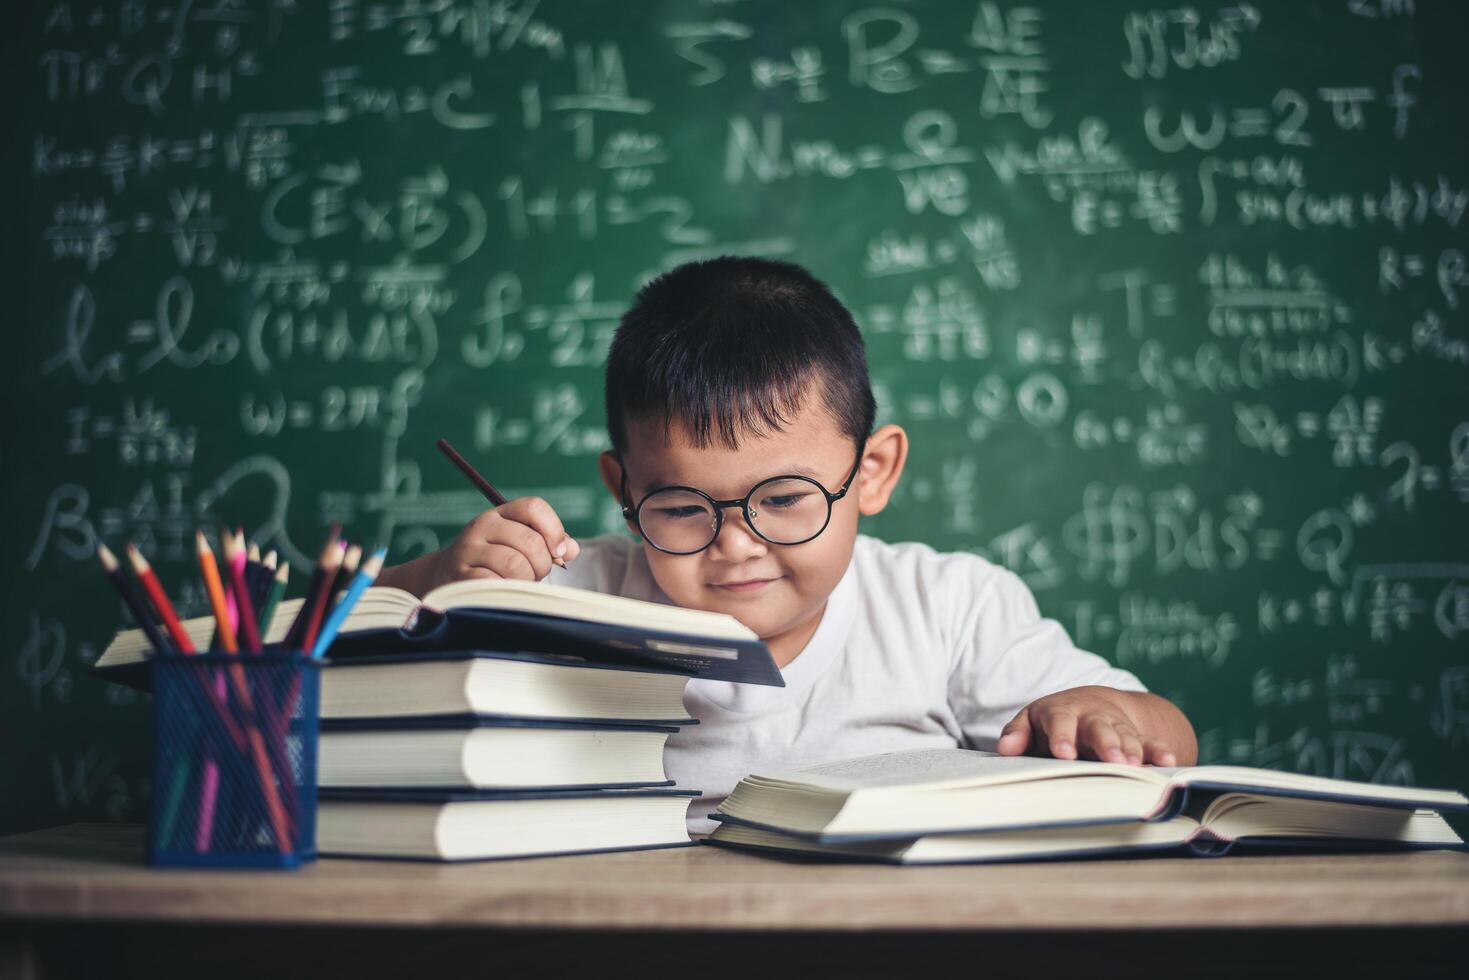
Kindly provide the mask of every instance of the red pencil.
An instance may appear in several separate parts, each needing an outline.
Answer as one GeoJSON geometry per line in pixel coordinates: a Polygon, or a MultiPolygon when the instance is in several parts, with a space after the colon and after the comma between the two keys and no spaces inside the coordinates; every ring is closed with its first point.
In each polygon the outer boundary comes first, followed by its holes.
{"type": "Polygon", "coordinates": [[[179,651],[189,654],[196,653],[195,648],[151,566],[133,543],[127,543],[126,552],[138,578],[142,583],[148,595],[179,651]]]}
{"type": "Polygon", "coordinates": [[[285,649],[303,649],[302,639],[310,617],[312,604],[325,578],[325,568],[328,552],[338,552],[337,543],[340,537],[341,525],[336,523],[332,528],[314,568],[306,590],[304,601],[290,627],[283,642],[285,649]]]}
{"type": "Polygon", "coordinates": [[[308,651],[312,649],[332,596],[336,575],[343,558],[342,550],[334,547],[329,553],[323,555],[323,580],[317,594],[313,599],[308,620],[302,638],[302,650],[308,651]]]}

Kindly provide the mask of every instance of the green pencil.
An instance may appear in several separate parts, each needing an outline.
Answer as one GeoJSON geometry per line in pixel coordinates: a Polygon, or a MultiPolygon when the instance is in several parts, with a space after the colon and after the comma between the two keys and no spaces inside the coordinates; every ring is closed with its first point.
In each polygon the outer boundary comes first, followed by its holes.
{"type": "Polygon", "coordinates": [[[289,574],[289,562],[283,561],[277,570],[269,592],[263,605],[258,621],[262,642],[268,642],[263,639],[268,635],[275,609],[285,592],[289,574]]]}

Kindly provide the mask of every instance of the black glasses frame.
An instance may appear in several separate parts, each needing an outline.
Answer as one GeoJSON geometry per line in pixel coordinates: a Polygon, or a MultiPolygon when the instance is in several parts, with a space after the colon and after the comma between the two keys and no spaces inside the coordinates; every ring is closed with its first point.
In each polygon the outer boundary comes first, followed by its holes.
{"type": "Polygon", "coordinates": [[[834,504],[846,495],[858,471],[864,452],[860,447],[853,466],[837,493],[830,492],[821,483],[810,477],[794,474],[774,476],[760,481],[742,498],[719,500],[694,487],[679,485],[658,487],[645,494],[635,507],[629,502],[627,468],[619,456],[618,461],[622,471],[621,492],[623,517],[634,523],[643,539],[657,550],[674,555],[692,555],[707,549],[717,540],[722,528],[725,509],[739,507],[744,516],[747,526],[761,539],[775,545],[790,546],[807,543],[823,533],[829,524],[834,504]],[[761,487],[783,480],[800,480],[811,484],[821,491],[827,501],[827,514],[822,526],[808,537],[792,542],[776,541],[768,537],[761,531],[752,517],[749,507],[750,501],[761,487]],[[715,516],[714,527],[708,542],[699,548],[687,551],[677,551],[661,547],[643,531],[640,516],[643,505],[655,495],[670,490],[691,492],[709,502],[713,508],[715,516]]]}

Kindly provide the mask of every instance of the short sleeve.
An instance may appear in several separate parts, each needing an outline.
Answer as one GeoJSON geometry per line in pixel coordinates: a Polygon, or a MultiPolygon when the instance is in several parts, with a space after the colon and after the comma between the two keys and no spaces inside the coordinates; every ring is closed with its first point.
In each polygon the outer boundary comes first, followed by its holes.
{"type": "Polygon", "coordinates": [[[958,650],[949,679],[949,702],[969,746],[992,751],[1001,729],[1027,704],[1046,695],[1081,686],[1098,685],[1120,690],[1144,692],[1148,690],[1133,673],[1114,667],[1100,656],[1077,648],[1061,624],[1041,616],[1031,592],[1012,571],[986,564],[976,577],[975,601],[965,603],[968,609],[955,638],[958,650]]]}

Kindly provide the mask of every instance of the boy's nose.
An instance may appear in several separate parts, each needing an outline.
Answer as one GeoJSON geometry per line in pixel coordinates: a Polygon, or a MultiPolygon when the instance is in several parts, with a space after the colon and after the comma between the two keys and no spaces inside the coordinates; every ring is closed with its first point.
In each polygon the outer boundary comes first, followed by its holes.
{"type": "Polygon", "coordinates": [[[735,562],[763,555],[768,549],[768,543],[753,531],[746,521],[742,511],[737,508],[727,512],[717,536],[709,549],[719,559],[735,562]]]}

